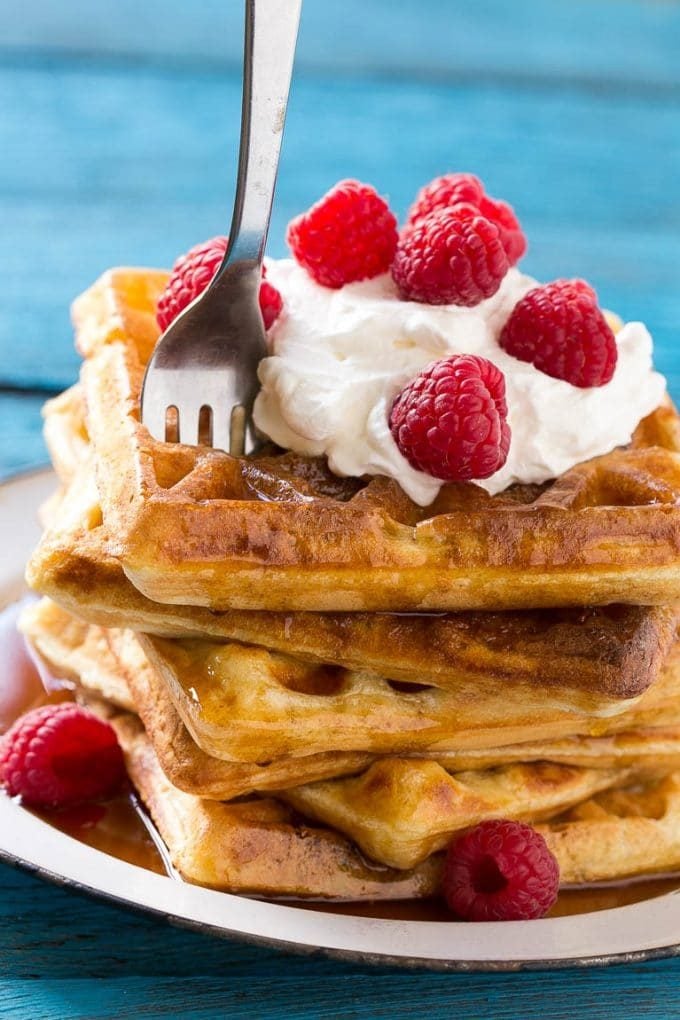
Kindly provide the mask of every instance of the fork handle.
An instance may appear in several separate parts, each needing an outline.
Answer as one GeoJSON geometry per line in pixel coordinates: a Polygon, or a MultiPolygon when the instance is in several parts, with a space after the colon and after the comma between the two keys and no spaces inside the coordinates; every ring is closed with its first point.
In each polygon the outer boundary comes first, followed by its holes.
{"type": "Polygon", "coordinates": [[[244,261],[260,263],[263,256],[270,219],[295,51],[302,0],[246,0],[242,117],[236,194],[228,248],[220,272],[236,262],[244,261]]]}

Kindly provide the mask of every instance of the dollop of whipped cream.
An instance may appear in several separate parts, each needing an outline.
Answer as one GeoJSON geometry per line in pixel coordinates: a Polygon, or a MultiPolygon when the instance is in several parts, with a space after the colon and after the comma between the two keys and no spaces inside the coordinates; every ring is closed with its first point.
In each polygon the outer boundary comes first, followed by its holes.
{"type": "Polygon", "coordinates": [[[326,455],[331,471],[344,476],[383,475],[393,478],[415,502],[425,507],[435,500],[443,482],[413,468],[398,449],[387,424],[392,402],[403,386],[434,360],[461,353],[479,355],[493,362],[505,375],[511,442],[507,462],[497,473],[477,483],[494,495],[513,483],[539,483],[557,476],[578,463],[628,443],[639,421],[661,404],[667,383],[652,367],[652,338],[642,322],[629,322],[617,333],[618,361],[613,379],[602,387],[583,389],[553,378],[504,352],[497,339],[515,304],[538,283],[513,267],[507,274],[496,294],[474,307],[436,306],[401,300],[389,274],[334,290],[322,287],[292,260],[267,260],[267,277],[283,293],[284,310],[270,332],[271,354],[259,364],[260,389],[254,408],[255,425],[278,445],[309,456],[326,455]]]}

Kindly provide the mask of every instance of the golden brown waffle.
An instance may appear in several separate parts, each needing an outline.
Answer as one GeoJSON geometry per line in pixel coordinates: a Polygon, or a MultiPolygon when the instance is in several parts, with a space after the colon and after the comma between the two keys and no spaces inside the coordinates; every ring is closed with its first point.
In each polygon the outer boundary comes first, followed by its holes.
{"type": "Polygon", "coordinates": [[[93,696],[139,714],[166,775],[178,789],[209,799],[228,800],[258,791],[263,792],[361,770],[375,759],[368,753],[326,753],[274,760],[265,764],[229,762],[210,757],[196,745],[177,713],[163,681],[150,664],[132,632],[116,630],[104,631],[75,619],[49,600],[45,599],[25,609],[19,626],[56,675],[75,681],[89,698],[93,696]]]}
{"type": "Polygon", "coordinates": [[[620,769],[585,769],[544,762],[506,766],[496,769],[450,774],[436,762],[413,759],[387,758],[377,762],[359,776],[324,781],[284,791],[278,795],[301,813],[347,834],[372,859],[396,868],[410,868],[425,860],[433,853],[446,847],[456,833],[488,819],[502,817],[534,823],[563,812],[568,804],[576,805],[600,791],[664,775],[669,771],[649,762],[620,769]]]}
{"type": "MultiPolygon", "coordinates": [[[[165,615],[159,623],[221,635],[299,650],[308,666],[260,648],[250,661],[272,666],[258,714],[251,718],[246,700],[253,697],[251,687],[237,682],[232,694],[241,704],[240,716],[231,713],[235,740],[240,717],[246,724],[241,737],[260,755],[261,751],[254,737],[270,702],[277,707],[282,741],[296,740],[298,746],[272,749],[269,754],[313,753],[308,741],[321,738],[316,710],[340,732],[336,750],[369,750],[372,738],[380,751],[410,750],[436,742],[454,720],[454,735],[469,727],[468,748],[498,744],[497,726],[506,725],[506,744],[526,739],[527,727],[541,740],[574,732],[572,713],[580,713],[580,732],[591,732],[593,713],[620,711],[654,680],[673,633],[675,613],[666,609],[623,608],[533,613],[395,617],[365,614],[328,615],[227,613],[218,617],[205,610],[157,607],[165,615]],[[317,668],[319,661],[345,668],[363,660],[384,676],[317,668]],[[402,681],[433,685],[405,696],[399,687],[402,681]],[[307,727],[294,730],[287,724],[297,705],[307,727]],[[363,703],[347,712],[359,690],[363,703]],[[303,695],[316,684],[317,699],[303,695]]],[[[90,531],[60,531],[46,537],[31,564],[31,583],[88,619],[146,627],[157,609],[126,581],[115,559],[109,556],[96,509],[87,509],[84,517],[96,523],[90,531]]],[[[209,682],[205,700],[216,709],[205,718],[208,728],[217,726],[217,737],[210,737],[181,691],[195,685],[193,673],[168,670],[184,720],[207,752],[230,758],[243,757],[237,747],[220,746],[224,733],[219,720],[220,699],[230,692],[209,682]]],[[[232,646],[232,660],[244,662],[242,649],[232,646]]],[[[79,483],[74,489],[79,502],[89,487],[79,483]]],[[[261,669],[248,672],[252,679],[266,680],[261,669]]],[[[270,719],[264,741],[267,747],[273,736],[270,719]]],[[[68,506],[58,517],[69,518],[68,506]]]]}
{"type": "Polygon", "coordinates": [[[368,481],[336,479],[318,462],[290,455],[237,460],[220,451],[155,442],[139,422],[139,395],[144,367],[157,334],[154,318],[155,301],[167,277],[155,271],[112,269],[73,305],[78,346],[86,359],[83,371],[89,432],[95,449],[99,490],[112,551],[138,589],[157,602],[207,606],[214,609],[391,610],[510,608],[627,603],[668,603],[680,598],[680,432],[677,414],[670,408],[659,409],[641,425],[631,446],[578,466],[545,487],[515,487],[494,498],[473,484],[448,485],[430,508],[422,509],[408,500],[395,483],[379,478],[368,481]]]}
{"type": "MultiPolygon", "coordinates": [[[[74,679],[85,691],[127,708],[134,703],[168,778],[181,789],[206,798],[225,800],[253,792],[277,790],[335,776],[361,772],[376,760],[376,755],[365,752],[329,752],[270,760],[265,764],[229,762],[210,757],[195,744],[176,711],[163,680],[149,662],[135,635],[131,631],[100,630],[75,619],[46,598],[23,611],[20,627],[57,674],[74,679]]],[[[503,765],[544,761],[588,768],[625,768],[632,764],[674,768],[680,764],[680,656],[672,655],[659,681],[633,708],[604,725],[626,727],[623,733],[595,738],[574,737],[493,747],[480,751],[423,752],[419,755],[440,764],[449,772],[494,768],[503,765]]]]}
{"type": "Polygon", "coordinates": [[[235,611],[215,612],[199,607],[161,605],[146,598],[129,582],[112,552],[89,465],[84,463],[60,503],[53,506],[47,532],[28,564],[27,576],[31,586],[91,623],[167,636],[198,636],[259,645],[277,652],[292,651],[307,662],[375,672],[394,681],[428,684],[449,689],[474,685],[492,693],[526,685],[528,702],[536,701],[540,691],[548,701],[558,696],[564,705],[580,706],[596,712],[620,710],[626,700],[637,697],[654,681],[673,639],[677,615],[673,608],[628,606],[515,612],[503,614],[476,612],[453,614],[286,613],[235,611]]]}
{"type": "MultiPolygon", "coordinates": [[[[563,881],[604,880],[627,874],[668,870],[680,864],[680,842],[674,835],[680,828],[680,797],[663,801],[647,787],[586,801],[565,816],[562,809],[579,795],[649,775],[656,769],[677,766],[680,753],[680,728],[623,734],[619,737],[584,740],[584,759],[601,767],[566,768],[547,763],[488,769],[493,753],[474,763],[485,771],[447,775],[436,761],[388,759],[376,763],[353,783],[367,785],[371,795],[363,800],[367,813],[347,825],[354,840],[401,863],[447,842],[446,825],[450,835],[473,820],[498,814],[526,816],[532,820],[560,811],[561,823],[544,827],[563,868],[563,881]],[[627,822],[621,830],[627,850],[623,855],[616,844],[617,820],[633,810],[651,817],[627,822]],[[592,880],[584,870],[601,844],[607,853],[598,855],[592,880]],[[412,798],[412,813],[404,836],[404,796],[412,798]],[[375,805],[370,798],[381,801],[372,835],[366,835],[375,805]],[[656,749],[667,756],[649,766],[656,749]],[[643,858],[650,840],[657,851],[643,858]],[[395,804],[394,787],[400,791],[395,804]]],[[[349,803],[346,781],[308,786],[279,796],[279,800],[257,799],[230,805],[218,804],[179,792],[163,774],[152,746],[158,740],[163,754],[169,751],[162,718],[173,711],[168,699],[149,700],[147,693],[142,714],[156,721],[151,742],[131,715],[108,711],[128,755],[129,772],[169,846],[175,864],[190,881],[248,892],[360,898],[402,898],[428,895],[436,890],[440,863],[434,855],[412,870],[377,870],[332,828],[305,825],[279,802],[282,797],[305,804],[305,813],[316,814],[319,789],[338,788],[335,806],[349,803]],[[257,847],[257,854],[242,857],[245,846],[257,847]]],[[[26,612],[23,623],[32,640],[98,696],[106,689],[97,673],[115,674],[118,663],[102,632],[66,618],[63,611],[45,601],[26,612]]],[[[118,684],[154,671],[133,655],[128,661],[131,670],[118,684]]],[[[561,754],[560,744],[539,746],[526,745],[529,754],[561,754]]],[[[234,768],[225,762],[215,762],[217,770],[234,768]]],[[[121,640],[134,650],[136,642],[121,640]]],[[[184,730],[184,744],[191,744],[184,730]]]]}
{"type": "Polygon", "coordinates": [[[43,410],[44,428],[44,437],[54,469],[65,488],[70,484],[82,465],[91,456],[91,448],[85,421],[85,411],[81,386],[77,384],[45,403],[43,410]]]}
{"type": "Polygon", "coordinates": [[[71,682],[99,697],[129,711],[135,711],[135,704],[128,684],[110,650],[107,633],[99,628],[87,626],[47,599],[26,606],[19,620],[19,628],[51,669],[57,679],[71,682]]]}
{"type": "Polygon", "coordinates": [[[680,773],[676,772],[660,781],[629,789],[607,791],[575,807],[560,820],[538,826],[559,861],[562,884],[581,884],[612,881],[663,873],[675,873],[680,867],[680,773]]]}
{"type": "MultiPolygon", "coordinates": [[[[428,897],[438,893],[442,859],[437,853],[410,871],[372,867],[350,842],[325,827],[303,825],[278,802],[268,799],[229,805],[218,804],[185,795],[170,785],[160,769],[148,739],[134,717],[127,715],[114,720],[132,779],[162,835],[176,867],[188,881],[224,889],[276,896],[305,896],[340,899],[399,899],[428,897]]],[[[603,793],[581,804],[562,820],[537,826],[558,859],[562,885],[614,881],[636,876],[675,872],[680,866],[680,772],[660,782],[603,793]]]]}
{"type": "Polygon", "coordinates": [[[406,899],[430,895],[437,886],[440,863],[435,858],[410,871],[396,871],[368,863],[348,840],[327,828],[310,825],[298,819],[288,807],[272,799],[257,799],[228,804],[202,800],[179,791],[166,778],[140,722],[132,715],[121,715],[111,719],[125,754],[128,772],[161,835],[180,874],[190,882],[226,890],[265,895],[359,900],[406,899]]]}
{"type": "MultiPolygon", "coordinates": [[[[516,743],[529,739],[546,740],[576,734],[602,734],[617,719],[612,710],[595,715],[591,698],[560,690],[551,692],[541,685],[466,682],[459,678],[449,688],[395,683],[368,671],[352,671],[309,664],[299,659],[231,642],[216,643],[204,640],[168,640],[139,635],[139,640],[150,660],[165,681],[176,708],[197,744],[208,754],[228,760],[260,762],[285,755],[307,755],[324,751],[368,751],[378,754],[480,749],[516,743]]],[[[631,701],[617,704],[619,713],[635,705],[631,701]]]]}

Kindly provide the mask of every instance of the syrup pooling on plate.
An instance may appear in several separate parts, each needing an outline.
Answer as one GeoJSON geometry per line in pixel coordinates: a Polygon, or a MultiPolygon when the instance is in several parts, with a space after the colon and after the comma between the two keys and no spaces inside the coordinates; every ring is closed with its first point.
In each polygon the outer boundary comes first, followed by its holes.
{"type": "MultiPolygon", "coordinates": [[[[159,874],[167,874],[167,869],[134,803],[136,798],[120,796],[104,804],[94,804],[58,811],[43,810],[34,812],[45,822],[83,843],[110,855],[159,874]]],[[[19,607],[9,606],[0,616],[0,702],[3,733],[22,713],[40,704],[54,703],[72,696],[70,691],[46,692],[16,626],[19,607]]],[[[562,890],[550,917],[609,909],[655,897],[674,891],[680,887],[678,877],[653,877],[626,883],[562,890]]],[[[333,902],[288,901],[313,910],[367,917],[403,920],[451,922],[452,917],[441,901],[428,899],[419,901],[333,902]]]]}
{"type": "MultiPolygon", "coordinates": [[[[41,809],[32,812],[54,827],[85,844],[133,864],[165,875],[166,869],[156,848],[129,795],[122,795],[103,803],[86,804],[66,809],[41,809]]],[[[41,705],[56,704],[72,697],[71,685],[65,685],[60,689],[56,682],[52,691],[46,690],[31,654],[27,651],[25,639],[17,630],[16,621],[27,600],[6,607],[0,614],[0,734],[6,732],[16,720],[26,712],[41,705]]]]}
{"type": "Polygon", "coordinates": [[[16,624],[21,611],[28,600],[23,600],[6,608],[0,615],[0,734],[4,733],[21,714],[42,701],[45,696],[45,690],[27,648],[25,640],[17,631],[16,624]]]}

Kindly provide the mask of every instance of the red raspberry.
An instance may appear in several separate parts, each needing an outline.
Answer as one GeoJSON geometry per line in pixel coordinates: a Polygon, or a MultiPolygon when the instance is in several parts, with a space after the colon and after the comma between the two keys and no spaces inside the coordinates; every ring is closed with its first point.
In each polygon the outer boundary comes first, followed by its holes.
{"type": "MultiPolygon", "coordinates": [[[[204,291],[213,278],[224,257],[228,243],[228,238],[224,236],[217,236],[194,246],[176,260],[169,280],[158,301],[156,312],[157,321],[161,330],[165,331],[178,314],[200,294],[204,291]]],[[[260,303],[265,329],[269,329],[281,311],[282,305],[281,295],[271,283],[265,282],[260,287],[260,303]]],[[[263,266],[263,278],[267,274],[263,266]]]]}
{"type": "Polygon", "coordinates": [[[420,190],[413,205],[409,211],[407,225],[410,226],[436,210],[453,206],[462,202],[473,205],[484,216],[498,227],[501,241],[503,245],[510,265],[516,264],[526,251],[527,246],[526,239],[512,207],[504,201],[494,199],[486,195],[482,184],[475,175],[464,173],[450,173],[434,179],[420,190]]]}
{"type": "Polygon", "coordinates": [[[510,429],[507,422],[504,376],[499,369],[486,359],[470,355],[454,355],[429,365],[398,394],[392,406],[389,422],[392,434],[400,451],[413,467],[445,481],[462,481],[489,477],[502,467],[507,458],[510,442],[510,429]]]}
{"type": "Polygon", "coordinates": [[[499,337],[499,343],[507,352],[520,360],[530,362],[541,371],[555,378],[564,380],[577,387],[586,388],[604,385],[611,380],[617,364],[617,349],[615,337],[598,306],[595,291],[583,280],[558,280],[531,290],[516,304],[499,337]]]}
{"type": "Polygon", "coordinates": [[[396,219],[383,198],[370,186],[355,180],[345,180],[338,183],[307,211],[290,222],[287,233],[287,241],[295,258],[320,285],[337,289],[348,283],[368,279],[387,272],[395,252],[398,236],[396,219]]]}
{"type": "Polygon", "coordinates": [[[459,172],[446,174],[434,179],[421,188],[408,212],[407,225],[411,225],[424,218],[434,211],[461,203],[468,203],[479,209],[484,193],[484,189],[480,180],[473,174],[459,172]]]}
{"type": "Polygon", "coordinates": [[[480,824],[453,842],[447,853],[442,883],[444,896],[450,909],[463,919],[473,921],[527,920],[543,917],[556,901],[559,887],[559,868],[542,835],[528,825],[508,820],[491,820],[480,824]]]}
{"type": "Polygon", "coordinates": [[[498,227],[502,244],[503,244],[509,264],[513,266],[522,258],[527,249],[527,241],[513,208],[509,203],[484,196],[479,206],[480,212],[498,227]]]}
{"type": "Polygon", "coordinates": [[[65,702],[32,710],[18,720],[0,741],[0,783],[11,796],[20,796],[27,805],[41,807],[67,806],[108,796],[116,792],[121,786],[125,777],[124,759],[113,728],[107,723],[75,703],[65,702]]]}
{"type": "Polygon", "coordinates": [[[265,330],[268,330],[273,324],[281,313],[283,306],[283,300],[281,295],[277,288],[266,279],[266,268],[263,264],[262,269],[262,275],[263,279],[260,286],[259,297],[259,303],[263,318],[265,330]]]}
{"type": "Polygon", "coordinates": [[[485,218],[471,205],[460,204],[454,207],[437,210],[403,230],[392,266],[392,275],[404,299],[434,304],[451,304],[474,306],[497,291],[510,266],[501,241],[498,227],[485,218]]]}

